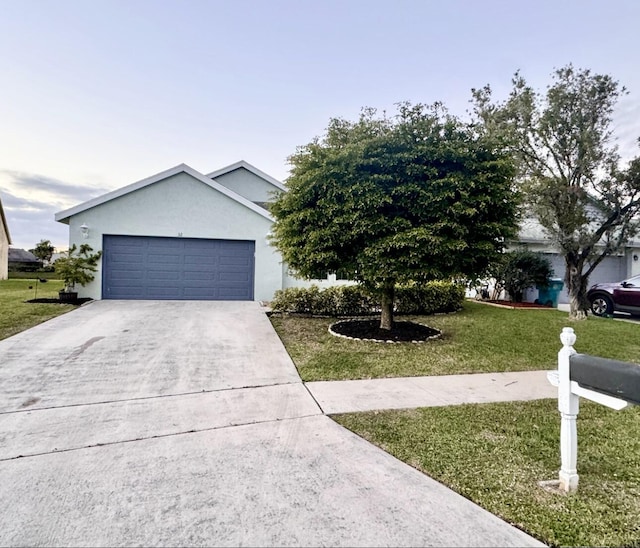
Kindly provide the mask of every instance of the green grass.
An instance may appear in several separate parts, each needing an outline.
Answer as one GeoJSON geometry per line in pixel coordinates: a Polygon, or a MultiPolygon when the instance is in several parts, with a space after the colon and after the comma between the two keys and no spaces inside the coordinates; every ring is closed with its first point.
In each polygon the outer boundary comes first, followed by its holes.
{"type": "Polygon", "coordinates": [[[271,321],[305,381],[355,379],[490,372],[552,369],[556,367],[557,353],[561,346],[559,335],[564,326],[574,327],[577,335],[576,349],[581,352],[622,360],[640,362],[640,325],[631,323],[593,317],[581,322],[570,322],[566,312],[547,310],[504,309],[467,301],[462,311],[454,314],[429,316],[413,316],[408,318],[444,331],[442,339],[420,344],[392,344],[352,341],[335,337],[327,332],[328,327],[335,319],[280,315],[272,315],[271,321]]]}
{"type": "Polygon", "coordinates": [[[28,303],[24,302],[35,298],[35,291],[37,285],[37,298],[58,298],[58,291],[62,289],[63,283],[59,280],[52,280],[43,284],[34,280],[22,279],[0,280],[0,340],[4,339],[75,308],[75,305],[28,303]]]}
{"type": "Polygon", "coordinates": [[[51,280],[55,280],[59,279],[59,275],[55,272],[38,271],[36,272],[11,272],[11,270],[8,274],[9,279],[25,279],[34,280],[38,278],[43,279],[51,280]]]}
{"type": "Polygon", "coordinates": [[[591,546],[640,546],[640,408],[634,407],[617,412],[583,400],[578,419],[578,472],[580,476],[578,492],[571,495],[547,492],[537,485],[537,481],[557,479],[559,465],[559,415],[555,399],[537,401],[474,405],[338,415],[331,418],[393,455],[453,489],[488,510],[550,545],[591,546]]]}

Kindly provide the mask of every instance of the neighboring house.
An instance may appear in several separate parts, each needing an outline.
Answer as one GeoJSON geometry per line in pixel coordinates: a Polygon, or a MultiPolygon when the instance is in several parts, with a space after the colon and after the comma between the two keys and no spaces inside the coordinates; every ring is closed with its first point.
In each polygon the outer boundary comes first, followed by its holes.
{"type": "Polygon", "coordinates": [[[98,299],[256,300],[271,300],[276,290],[292,286],[309,284],[291,276],[280,255],[269,243],[268,236],[274,220],[267,209],[276,194],[287,190],[283,184],[245,161],[241,161],[206,175],[183,164],[55,214],[55,220],[69,225],[69,245],[89,244],[94,250],[103,252],[95,280],[83,288],[77,288],[80,296],[98,299]]]}
{"type": "MultiPolygon", "coordinates": [[[[618,254],[605,257],[588,279],[590,284],[619,281],[640,274],[640,241],[632,240],[625,247],[623,251],[618,254]]],[[[525,219],[521,225],[517,242],[510,246],[510,250],[519,249],[525,249],[545,255],[549,260],[554,270],[554,276],[564,280],[565,270],[565,265],[563,257],[546,234],[544,229],[535,219],[525,219]]],[[[559,296],[559,302],[565,304],[569,302],[566,286],[559,296]]],[[[528,300],[533,300],[537,296],[530,293],[528,300]]]]}
{"type": "Polygon", "coordinates": [[[10,235],[1,200],[0,201],[0,280],[8,279],[8,261],[9,247],[11,243],[10,235]]]}
{"type": "Polygon", "coordinates": [[[8,251],[8,266],[10,271],[35,271],[43,266],[43,262],[32,253],[23,249],[10,247],[8,251]]]}

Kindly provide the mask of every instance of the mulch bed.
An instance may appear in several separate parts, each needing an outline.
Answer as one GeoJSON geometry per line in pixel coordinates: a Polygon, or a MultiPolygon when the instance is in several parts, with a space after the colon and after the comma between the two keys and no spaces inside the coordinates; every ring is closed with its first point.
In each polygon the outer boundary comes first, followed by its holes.
{"type": "Polygon", "coordinates": [[[395,321],[391,331],[379,329],[380,322],[379,318],[372,320],[352,320],[342,321],[332,324],[329,329],[332,334],[356,340],[367,340],[381,342],[423,342],[427,340],[440,337],[441,332],[435,329],[419,324],[407,321],[395,321]]]}
{"type": "Polygon", "coordinates": [[[46,298],[40,298],[36,299],[31,299],[24,302],[31,303],[35,303],[58,304],[66,304],[81,305],[93,299],[89,298],[79,298],[74,300],[68,301],[62,301],[58,299],[46,298]]]}

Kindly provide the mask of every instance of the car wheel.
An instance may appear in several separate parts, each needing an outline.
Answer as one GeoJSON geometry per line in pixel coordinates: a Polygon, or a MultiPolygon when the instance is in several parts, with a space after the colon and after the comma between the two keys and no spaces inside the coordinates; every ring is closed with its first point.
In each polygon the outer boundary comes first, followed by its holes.
{"type": "Polygon", "coordinates": [[[591,310],[595,316],[602,316],[609,315],[613,313],[613,304],[610,298],[604,295],[597,295],[591,299],[591,310]]]}

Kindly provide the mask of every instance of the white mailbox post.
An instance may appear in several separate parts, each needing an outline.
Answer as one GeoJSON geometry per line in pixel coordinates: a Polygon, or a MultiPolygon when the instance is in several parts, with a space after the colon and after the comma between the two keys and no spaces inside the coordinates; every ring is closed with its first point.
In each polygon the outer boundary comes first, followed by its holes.
{"type": "MultiPolygon", "coordinates": [[[[575,492],[578,486],[577,459],[577,418],[579,411],[579,396],[620,411],[627,406],[628,402],[624,400],[599,391],[595,391],[582,386],[572,379],[571,366],[571,357],[578,354],[573,347],[576,337],[573,328],[565,327],[560,336],[563,347],[558,354],[558,371],[548,371],[547,377],[551,384],[558,387],[558,406],[561,416],[560,449],[561,455],[561,468],[559,472],[560,489],[566,492],[575,492]]],[[[614,365],[618,364],[634,366],[636,364],[628,364],[595,358],[601,362],[608,361],[614,365]]]]}

